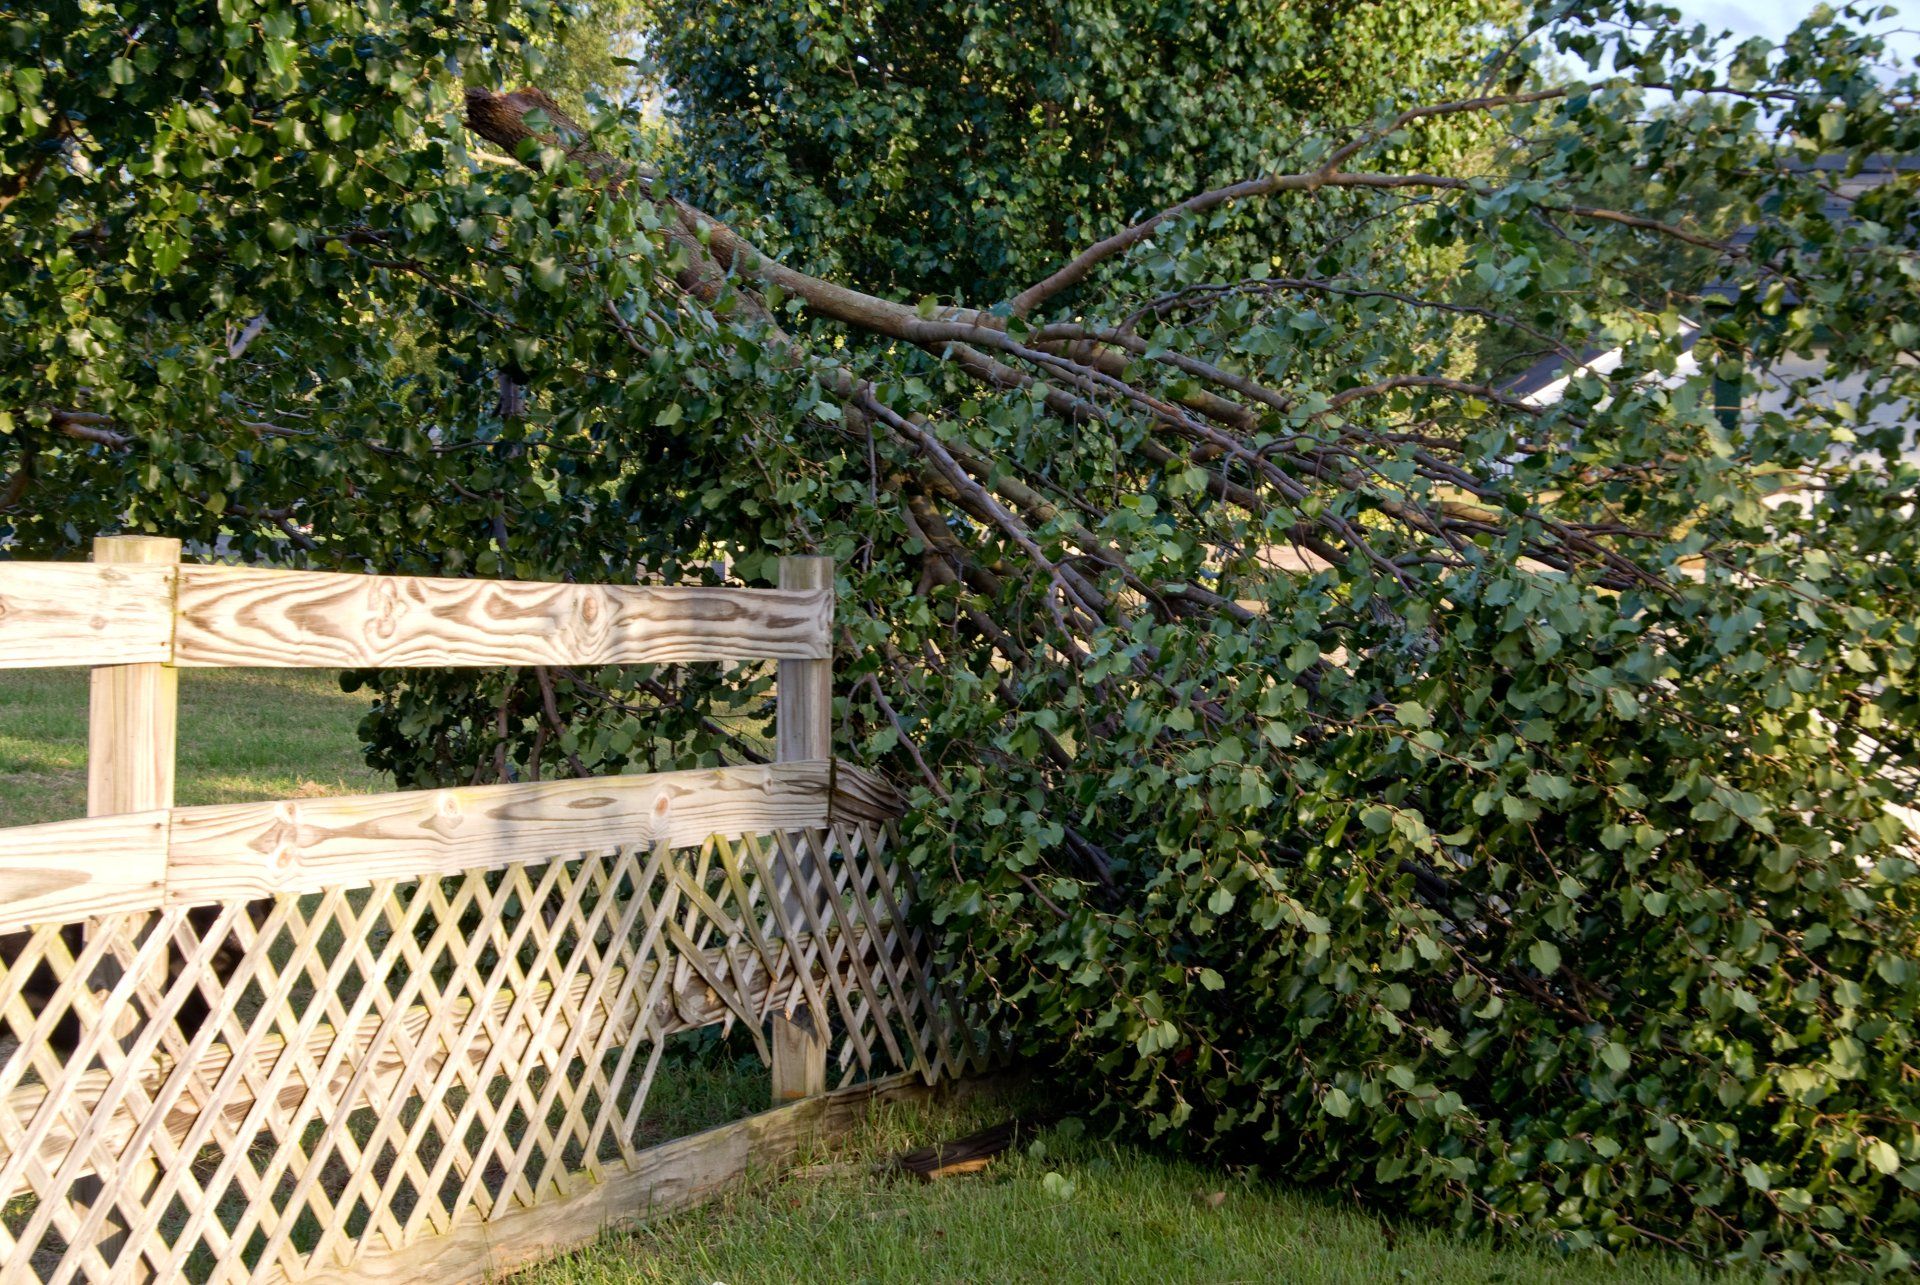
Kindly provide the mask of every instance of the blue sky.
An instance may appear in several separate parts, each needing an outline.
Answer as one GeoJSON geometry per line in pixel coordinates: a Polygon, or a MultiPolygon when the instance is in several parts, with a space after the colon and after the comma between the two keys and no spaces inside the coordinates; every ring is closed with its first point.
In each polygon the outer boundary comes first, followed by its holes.
{"type": "MultiPolygon", "coordinates": [[[[1703,22],[1712,28],[1731,30],[1742,36],[1759,35],[1775,40],[1782,38],[1815,7],[1815,0],[1665,0],[1690,18],[1703,22]]],[[[1909,0],[1898,17],[1872,26],[1881,30],[1920,27],[1920,0],[1909,0]]],[[[1891,35],[1890,51],[1908,62],[1920,55],[1920,37],[1909,31],[1891,35]]]]}

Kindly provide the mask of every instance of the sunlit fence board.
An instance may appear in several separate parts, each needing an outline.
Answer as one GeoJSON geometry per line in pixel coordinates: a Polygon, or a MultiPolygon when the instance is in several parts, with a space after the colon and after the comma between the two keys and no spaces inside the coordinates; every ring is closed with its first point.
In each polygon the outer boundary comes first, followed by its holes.
{"type": "Polygon", "coordinates": [[[234,896],[258,896],[501,865],[508,861],[606,851],[624,844],[695,844],[707,837],[823,825],[828,821],[830,763],[817,761],[653,774],[175,809],[170,846],[168,900],[179,905],[234,896]]]}
{"type": "Polygon", "coordinates": [[[365,884],[384,878],[417,877],[502,866],[512,861],[605,852],[627,844],[695,845],[709,838],[823,827],[834,821],[875,824],[899,815],[898,797],[876,777],[845,766],[819,760],[641,775],[182,808],[0,829],[0,932],[99,915],[365,884]]]}
{"type": "Polygon", "coordinates": [[[548,583],[293,571],[220,565],[154,566],[0,561],[0,668],[168,663],[186,667],[448,667],[814,660],[831,655],[832,591],[548,583]]]}
{"type": "Polygon", "coordinates": [[[0,668],[163,663],[171,658],[175,567],[155,565],[105,565],[0,561],[0,668]]]}
{"type": "Polygon", "coordinates": [[[176,663],[184,667],[435,667],[525,665],[595,665],[708,661],[732,662],[822,657],[830,654],[831,591],[567,584],[324,573],[217,566],[183,566],[179,583],[176,663]]]}
{"type": "Polygon", "coordinates": [[[92,916],[147,909],[160,906],[166,871],[168,811],[155,810],[0,830],[0,933],[44,922],[60,923],[92,916]]]}

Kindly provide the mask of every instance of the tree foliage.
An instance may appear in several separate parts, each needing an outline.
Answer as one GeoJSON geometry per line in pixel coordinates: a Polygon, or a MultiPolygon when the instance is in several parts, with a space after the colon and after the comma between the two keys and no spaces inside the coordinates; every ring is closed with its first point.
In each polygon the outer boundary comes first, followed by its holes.
{"type": "MultiPolygon", "coordinates": [[[[830,273],[880,294],[993,303],[1046,272],[1061,252],[1203,190],[1289,165],[1314,123],[1364,124],[1388,101],[1467,85],[1503,22],[1517,15],[1515,0],[1413,0],[1335,4],[1296,0],[937,0],[871,0],[835,5],[766,5],[753,0],[672,0],[659,6],[652,51],[685,147],[674,174],[703,208],[744,217],[762,248],[810,271],[830,273]]],[[[1287,220],[1250,206],[1233,211],[1233,234],[1215,228],[1209,253],[1263,262],[1289,230],[1287,220]]]]}
{"type": "MultiPolygon", "coordinates": [[[[1781,46],[1722,46],[1637,3],[1556,37],[1588,81],[1531,76],[1524,42],[1469,97],[1398,103],[1372,124],[1305,132],[1269,167],[1120,227],[1113,207],[1059,229],[1051,261],[1019,247],[993,307],[901,302],[782,263],[678,195],[632,120],[577,125],[538,91],[509,91],[560,16],[533,6],[221,2],[214,22],[201,5],[59,6],[0,32],[0,227],[16,250],[0,267],[3,512],[18,550],[68,556],[111,525],[213,538],[319,566],[593,579],[765,574],[775,552],[817,549],[840,560],[841,744],[915,788],[909,847],[962,972],[1116,1121],[1474,1226],[1541,1227],[1580,1247],[1651,1246],[1781,1268],[1903,1268],[1920,1222],[1912,802],[1920,712],[1919,473],[1910,456],[1920,195],[1909,176],[1851,198],[1838,219],[1816,154],[1913,156],[1912,85],[1877,75],[1878,45],[1822,11],[1781,46]],[[1727,428],[1704,376],[1674,377],[1681,313],[1645,309],[1630,274],[1671,241],[1690,247],[1670,297],[1717,297],[1701,347],[1711,375],[1813,368],[1781,406],[1727,428]],[[1620,345],[1622,365],[1542,407],[1501,392],[1480,351],[1575,353],[1620,345]],[[1248,262],[1235,212],[1258,207],[1279,262],[1248,262]],[[1730,208],[1703,223],[1694,194],[1707,181],[1730,208]]],[[[753,753],[765,678],[753,672],[539,671],[519,675],[374,674],[373,752],[411,783],[690,764],[753,753]]]]}

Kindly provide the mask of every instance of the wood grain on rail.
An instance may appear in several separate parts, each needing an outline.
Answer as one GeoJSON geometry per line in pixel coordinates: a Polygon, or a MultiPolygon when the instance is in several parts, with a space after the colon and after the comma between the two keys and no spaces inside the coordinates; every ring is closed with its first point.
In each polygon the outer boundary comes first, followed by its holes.
{"type": "Polygon", "coordinates": [[[175,567],[166,565],[99,565],[84,563],[0,562],[0,668],[56,667],[164,663],[171,659],[175,567]]]}
{"type": "Polygon", "coordinates": [[[814,659],[831,654],[832,591],[543,583],[292,571],[223,566],[181,567],[175,658],[181,667],[448,667],[514,665],[580,665],[814,659]]]}
{"type": "Polygon", "coordinates": [[[76,922],[90,917],[158,908],[161,903],[167,856],[167,811],[159,810],[0,829],[0,933],[39,924],[76,922]]]}
{"type": "Polygon", "coordinates": [[[675,847],[699,844],[708,838],[824,826],[828,823],[830,762],[812,761],[631,776],[497,785],[358,796],[174,809],[168,866],[168,904],[181,905],[362,884],[383,878],[429,877],[513,862],[572,856],[664,842],[675,847]]]}
{"type": "Polygon", "coordinates": [[[843,760],[835,759],[833,763],[831,813],[834,822],[880,824],[902,818],[907,810],[905,798],[880,775],[843,760]]]}
{"type": "Polygon", "coordinates": [[[647,775],[179,808],[0,829],[0,931],[176,904],[194,904],[410,876],[425,877],[543,857],[565,857],[664,840],[672,847],[695,846],[716,834],[732,837],[847,822],[881,823],[901,815],[901,798],[882,779],[848,764],[811,760],[647,775]]]}

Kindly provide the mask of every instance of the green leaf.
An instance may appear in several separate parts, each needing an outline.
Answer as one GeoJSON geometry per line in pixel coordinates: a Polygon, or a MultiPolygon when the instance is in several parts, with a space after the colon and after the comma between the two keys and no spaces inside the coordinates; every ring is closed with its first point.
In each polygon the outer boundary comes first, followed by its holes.
{"type": "Polygon", "coordinates": [[[1543,939],[1535,941],[1529,948],[1528,958],[1536,969],[1544,974],[1551,974],[1559,968],[1561,961],[1560,949],[1552,942],[1543,939]]]}
{"type": "Polygon", "coordinates": [[[1526,782],[1526,790],[1537,798],[1548,801],[1563,801],[1571,797],[1572,789],[1570,782],[1564,777],[1557,774],[1538,772],[1528,774],[1526,782]]]}
{"type": "Polygon", "coordinates": [[[564,269],[555,258],[549,256],[534,260],[530,266],[533,283],[541,290],[553,294],[559,294],[567,288],[567,275],[564,269]]]}

